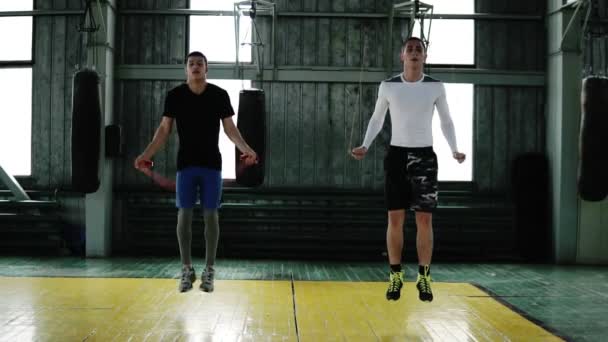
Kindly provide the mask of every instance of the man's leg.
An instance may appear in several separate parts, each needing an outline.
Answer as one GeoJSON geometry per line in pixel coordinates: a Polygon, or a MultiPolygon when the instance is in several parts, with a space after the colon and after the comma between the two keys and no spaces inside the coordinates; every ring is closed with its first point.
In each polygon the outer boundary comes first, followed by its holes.
{"type": "Polygon", "coordinates": [[[396,210],[388,210],[388,224],[386,237],[389,260],[390,265],[400,265],[401,263],[402,253],[404,241],[403,227],[406,215],[404,209],[400,209],[396,210]]]}
{"type": "Polygon", "coordinates": [[[196,278],[194,268],[192,267],[191,254],[192,228],[192,224],[193,208],[196,196],[196,187],[193,182],[194,180],[190,171],[186,170],[178,172],[176,186],[176,205],[178,209],[177,227],[176,229],[182,265],[182,272],[180,282],[178,288],[180,292],[186,292],[192,288],[192,284],[196,278]]]}
{"type": "Polygon", "coordinates": [[[218,209],[220,206],[222,187],[221,171],[203,168],[202,174],[203,178],[203,185],[201,193],[201,203],[203,207],[203,217],[205,228],[204,233],[205,237],[206,255],[206,265],[202,275],[200,289],[206,292],[212,292],[214,289],[215,263],[219,237],[219,220],[218,209]]]}
{"type": "Polygon", "coordinates": [[[206,255],[206,264],[201,281],[200,289],[206,292],[212,292],[214,288],[214,275],[215,271],[214,267],[219,237],[218,209],[204,209],[203,217],[205,226],[204,235],[205,235],[206,255]]]}
{"type": "Polygon", "coordinates": [[[203,209],[203,218],[205,227],[204,232],[206,248],[206,267],[213,267],[215,263],[216,256],[218,243],[219,239],[219,217],[217,209],[203,209]]]}
{"type": "Polygon", "coordinates": [[[419,264],[419,269],[416,286],[419,291],[419,300],[431,302],[433,298],[431,287],[430,266],[432,257],[433,245],[432,213],[427,212],[416,212],[417,236],[417,241],[416,241],[419,264]]]}
{"type": "Polygon", "coordinates": [[[437,171],[437,160],[435,154],[431,148],[415,152],[410,156],[408,165],[409,167],[408,171],[412,175],[411,180],[411,184],[414,196],[414,202],[413,209],[416,210],[416,219],[417,231],[416,242],[419,265],[419,269],[416,286],[419,291],[419,300],[431,302],[434,298],[431,289],[430,264],[432,259],[433,245],[432,214],[437,205],[438,192],[437,171]]]}
{"type": "Polygon", "coordinates": [[[186,292],[192,288],[192,284],[196,279],[194,268],[193,269],[191,259],[192,221],[193,209],[191,208],[186,209],[180,208],[178,212],[177,234],[181,260],[182,264],[182,273],[178,289],[181,292],[186,292]]]}
{"type": "Polygon", "coordinates": [[[192,267],[191,254],[192,229],[191,228],[192,224],[193,208],[178,208],[177,229],[177,235],[182,265],[185,267],[192,267]]]}
{"type": "Polygon", "coordinates": [[[432,217],[432,213],[426,212],[416,212],[416,223],[417,229],[416,242],[418,258],[420,265],[429,265],[431,264],[433,248],[433,238],[432,217]]]}
{"type": "Polygon", "coordinates": [[[403,232],[403,227],[406,215],[405,209],[409,207],[410,189],[408,181],[407,183],[406,163],[407,155],[405,149],[398,147],[390,146],[384,162],[385,174],[385,183],[384,188],[385,200],[388,211],[388,224],[386,236],[389,262],[390,266],[389,280],[389,284],[386,296],[387,300],[398,300],[400,297],[400,291],[403,285],[404,278],[401,266],[401,259],[404,241],[403,232]]]}
{"type": "Polygon", "coordinates": [[[404,240],[403,233],[403,227],[406,215],[404,209],[400,209],[396,210],[388,210],[388,224],[386,236],[388,253],[391,270],[389,276],[389,286],[386,295],[387,300],[398,300],[400,297],[400,291],[403,285],[404,276],[401,267],[401,260],[404,240]]]}

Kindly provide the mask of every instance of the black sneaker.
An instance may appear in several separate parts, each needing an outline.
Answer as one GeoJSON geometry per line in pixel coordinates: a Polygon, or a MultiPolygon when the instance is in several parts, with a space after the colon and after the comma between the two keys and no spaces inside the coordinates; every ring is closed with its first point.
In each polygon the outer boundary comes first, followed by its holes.
{"type": "Polygon", "coordinates": [[[389,284],[388,289],[386,295],[387,300],[398,300],[400,297],[400,292],[403,285],[403,272],[395,272],[391,271],[389,275],[389,284]]]}
{"type": "Polygon", "coordinates": [[[182,273],[178,289],[180,293],[181,292],[185,292],[188,291],[193,288],[193,283],[196,279],[195,271],[193,267],[183,267],[182,269],[182,273]]]}
{"type": "Polygon", "coordinates": [[[431,302],[433,299],[433,295],[431,289],[431,284],[432,280],[429,271],[428,266],[426,266],[424,270],[424,274],[418,274],[416,286],[419,292],[419,300],[424,301],[431,302]]]}
{"type": "Polygon", "coordinates": [[[214,274],[215,272],[213,267],[211,266],[207,266],[204,271],[201,277],[201,280],[200,289],[205,292],[213,292],[214,288],[214,274]]]}

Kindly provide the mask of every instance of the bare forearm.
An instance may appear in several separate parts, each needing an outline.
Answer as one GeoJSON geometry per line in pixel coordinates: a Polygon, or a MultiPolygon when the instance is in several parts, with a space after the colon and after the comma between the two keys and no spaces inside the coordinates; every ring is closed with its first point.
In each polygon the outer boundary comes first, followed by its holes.
{"type": "Polygon", "coordinates": [[[245,141],[242,137],[238,129],[234,128],[235,129],[228,129],[227,128],[226,133],[228,137],[236,146],[241,152],[251,152],[252,150],[251,148],[245,141]]]}
{"type": "Polygon", "coordinates": [[[160,126],[156,131],[154,136],[152,140],[146,148],[143,153],[144,156],[150,158],[154,155],[163,147],[167,140],[169,136],[169,132],[168,132],[160,126]]]}

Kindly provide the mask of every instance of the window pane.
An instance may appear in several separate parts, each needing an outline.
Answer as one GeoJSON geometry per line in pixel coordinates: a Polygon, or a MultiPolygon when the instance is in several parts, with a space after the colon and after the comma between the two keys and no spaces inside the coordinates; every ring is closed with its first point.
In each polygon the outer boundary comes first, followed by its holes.
{"type": "Polygon", "coordinates": [[[6,172],[13,175],[31,175],[31,133],[32,73],[31,68],[19,68],[17,69],[0,69],[0,94],[10,94],[10,96],[3,96],[3,100],[0,103],[0,122],[5,123],[0,126],[0,163],[6,172]]]}
{"type": "Polygon", "coordinates": [[[0,50],[0,61],[13,61],[24,60],[28,61],[32,59],[32,17],[0,17],[0,46],[2,47],[0,50]]]}
{"type": "MultiPolygon", "coordinates": [[[[210,62],[236,62],[234,26],[235,27],[234,17],[230,16],[190,16],[190,23],[189,45],[191,51],[200,51],[205,54],[210,62]]],[[[251,42],[251,20],[247,17],[241,17],[240,24],[240,38],[241,42],[251,42]]],[[[239,62],[251,62],[251,45],[241,45],[239,51],[239,62]]]]}
{"type": "MultiPolygon", "coordinates": [[[[432,20],[430,36],[428,36],[428,21],[425,21],[425,34],[429,39],[429,43],[427,61],[428,64],[457,64],[470,65],[474,64],[474,44],[475,40],[474,29],[474,20],[444,20],[436,19],[432,20]]],[[[420,36],[420,28],[418,20],[414,28],[414,36],[420,36]]]]}
{"type": "Polygon", "coordinates": [[[33,10],[33,1],[21,0],[0,0],[0,11],[29,11],[33,10]]]}
{"type": "Polygon", "coordinates": [[[472,163],[473,157],[472,153],[473,127],[473,84],[461,84],[445,83],[448,104],[455,128],[458,148],[461,152],[466,154],[466,160],[460,165],[452,156],[451,150],[440,128],[440,120],[436,111],[433,117],[433,147],[438,157],[439,167],[438,179],[441,181],[472,181],[472,163]]]}
{"type": "MultiPolygon", "coordinates": [[[[222,177],[225,179],[235,179],[235,146],[223,132],[223,126],[220,134],[219,145],[222,158],[222,177]]],[[[235,112],[233,119],[235,125],[237,124],[239,100],[239,94],[242,89],[247,89],[251,87],[251,80],[210,80],[208,81],[226,90],[230,98],[230,101],[235,112]]]]}
{"type": "Polygon", "coordinates": [[[196,10],[208,10],[213,11],[217,10],[226,11],[232,11],[234,8],[234,0],[190,0],[190,8],[196,10]]]}

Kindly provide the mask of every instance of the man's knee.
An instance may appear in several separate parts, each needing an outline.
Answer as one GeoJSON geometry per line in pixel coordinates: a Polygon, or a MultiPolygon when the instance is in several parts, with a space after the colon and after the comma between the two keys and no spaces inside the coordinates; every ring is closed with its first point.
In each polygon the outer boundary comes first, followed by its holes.
{"type": "Polygon", "coordinates": [[[389,229],[402,229],[404,224],[405,218],[405,210],[393,210],[388,212],[388,223],[389,229]]]}
{"type": "Polygon", "coordinates": [[[428,212],[416,212],[416,221],[418,228],[427,229],[431,227],[432,221],[432,213],[428,212]]]}

